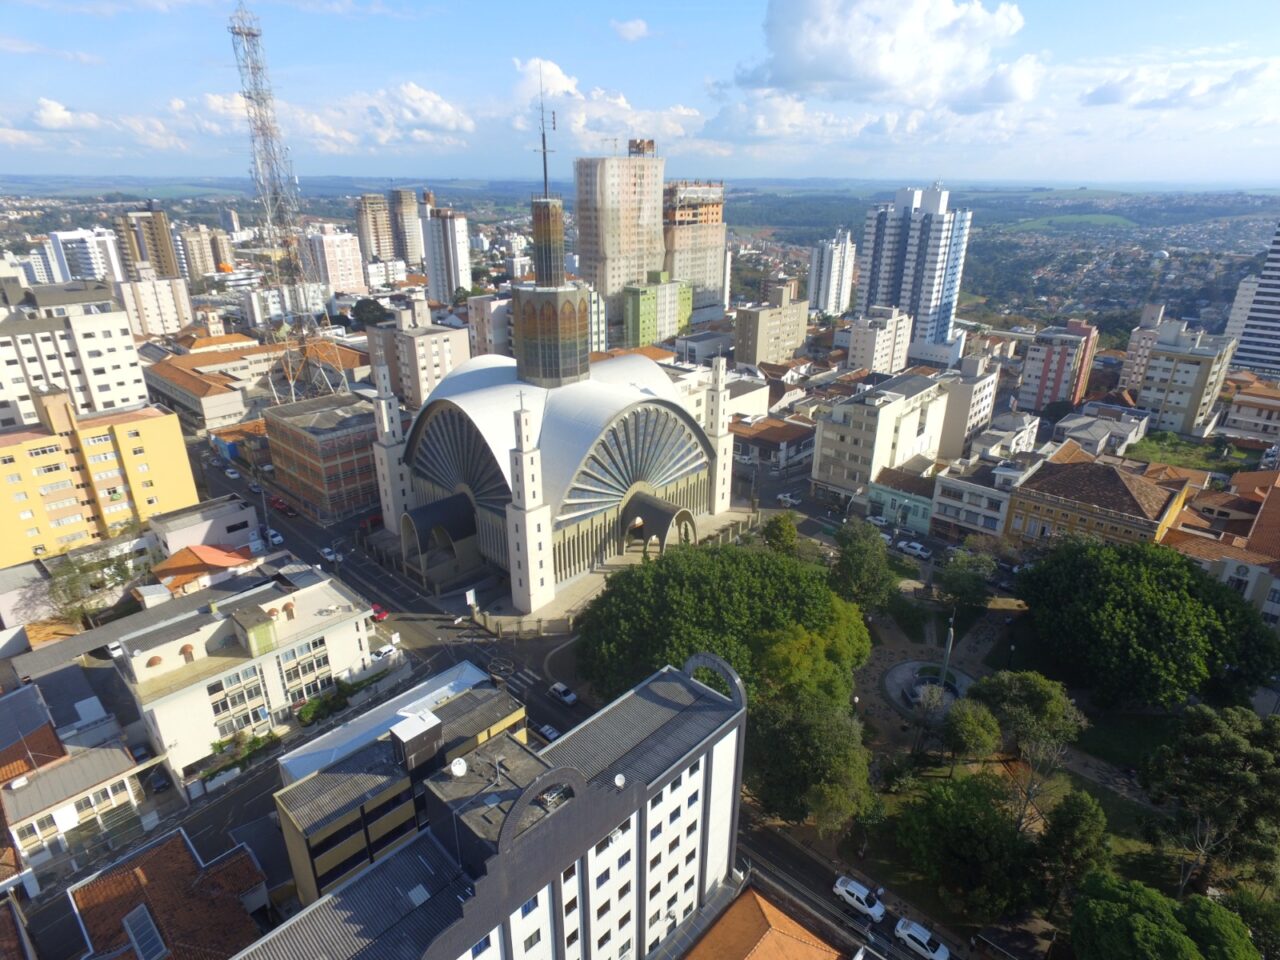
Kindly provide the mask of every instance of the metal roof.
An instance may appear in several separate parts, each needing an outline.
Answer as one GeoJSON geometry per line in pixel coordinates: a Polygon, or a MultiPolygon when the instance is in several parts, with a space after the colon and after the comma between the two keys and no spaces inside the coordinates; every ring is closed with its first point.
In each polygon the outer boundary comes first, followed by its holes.
{"type": "Polygon", "coordinates": [[[408,773],[395,761],[393,745],[388,740],[378,740],[308,777],[285,788],[276,795],[277,803],[292,819],[302,833],[309,834],[319,831],[401,780],[407,779],[408,773]]]}
{"type": "Polygon", "coordinates": [[[0,791],[0,799],[7,822],[12,825],[59,805],[82,793],[122,776],[136,766],[136,761],[122,745],[116,743],[83,749],[71,748],[66,759],[47,765],[27,774],[27,784],[16,789],[10,784],[0,791]]]}
{"type": "Polygon", "coordinates": [[[0,698],[0,748],[8,747],[22,737],[29,735],[42,726],[51,722],[50,712],[43,699],[39,689],[31,685],[25,685],[0,698]]]}

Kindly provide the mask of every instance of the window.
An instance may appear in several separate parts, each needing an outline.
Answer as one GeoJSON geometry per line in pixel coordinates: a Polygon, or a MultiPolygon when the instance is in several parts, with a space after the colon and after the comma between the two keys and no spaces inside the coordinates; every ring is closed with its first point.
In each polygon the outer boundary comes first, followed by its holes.
{"type": "Polygon", "coordinates": [[[611,902],[607,900],[597,908],[596,914],[597,920],[601,919],[608,914],[611,908],[611,902]]]}
{"type": "Polygon", "coordinates": [[[689,770],[690,774],[694,774],[698,772],[700,767],[700,761],[696,761],[690,766],[689,770]]]}
{"type": "Polygon", "coordinates": [[[625,851],[618,860],[618,868],[621,869],[625,867],[631,860],[631,851],[625,851]]]}
{"type": "Polygon", "coordinates": [[[521,908],[521,917],[527,917],[537,907],[538,901],[537,895],[536,894],[523,904],[521,908]]]}
{"type": "Polygon", "coordinates": [[[595,878],[595,885],[597,889],[601,888],[610,878],[610,870],[607,868],[595,878]]]}
{"type": "Polygon", "coordinates": [[[541,934],[540,930],[536,930],[523,941],[523,949],[526,953],[530,951],[540,942],[541,934]]]}
{"type": "Polygon", "coordinates": [[[651,841],[655,839],[661,834],[663,827],[662,823],[659,823],[652,827],[649,833],[649,837],[651,841]]]}
{"type": "Polygon", "coordinates": [[[568,901],[565,905],[564,910],[565,915],[568,916],[572,914],[577,908],[577,897],[575,896],[568,901]]]}
{"type": "Polygon", "coordinates": [[[147,906],[140,905],[124,916],[122,923],[134,947],[134,952],[140,960],[158,960],[169,953],[162,939],[147,906]]]}
{"type": "Polygon", "coordinates": [[[660,802],[662,798],[662,791],[660,791],[650,800],[650,809],[655,808],[660,802]]]}
{"type": "Polygon", "coordinates": [[[631,891],[631,885],[630,881],[626,881],[619,889],[618,894],[620,899],[626,896],[631,891]]]}
{"type": "Polygon", "coordinates": [[[668,820],[669,824],[674,824],[679,818],[682,811],[677,807],[671,811],[668,820]]]}
{"type": "Polygon", "coordinates": [[[602,950],[609,942],[611,938],[611,931],[606,931],[597,941],[597,947],[602,950]]]}
{"type": "Polygon", "coordinates": [[[660,865],[661,859],[661,855],[660,853],[652,857],[649,863],[649,868],[651,871],[655,870],[660,865]]]}
{"type": "Polygon", "coordinates": [[[579,933],[577,929],[572,930],[566,938],[566,946],[572,946],[579,940],[579,933]]]}
{"type": "Polygon", "coordinates": [[[566,883],[570,882],[576,875],[576,863],[571,865],[562,873],[563,881],[566,883]]]}
{"type": "Polygon", "coordinates": [[[487,935],[474,945],[471,950],[471,956],[474,958],[479,957],[489,949],[491,945],[491,935],[487,935]]]}
{"type": "Polygon", "coordinates": [[[697,804],[699,797],[698,791],[694,791],[688,798],[686,806],[692,808],[697,804]]]}

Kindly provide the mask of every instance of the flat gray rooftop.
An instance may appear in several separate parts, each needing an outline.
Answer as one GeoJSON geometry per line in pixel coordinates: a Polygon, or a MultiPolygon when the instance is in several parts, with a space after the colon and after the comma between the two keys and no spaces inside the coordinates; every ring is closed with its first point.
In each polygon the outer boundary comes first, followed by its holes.
{"type": "Polygon", "coordinates": [[[292,819],[302,833],[310,835],[319,831],[398,782],[407,778],[408,774],[395,759],[393,745],[387,740],[379,740],[364,746],[361,750],[286,788],[276,795],[277,803],[292,819]]]}
{"type": "Polygon", "coordinates": [[[277,420],[287,424],[292,428],[311,433],[321,434],[333,431],[355,429],[373,423],[374,408],[371,402],[361,397],[348,394],[338,394],[319,397],[265,409],[264,415],[268,421],[277,420]]]}
{"type": "MultiPolygon", "coordinates": [[[[427,779],[427,788],[453,809],[456,819],[476,836],[496,845],[507,815],[527,786],[552,767],[536,753],[508,734],[487,741],[466,756],[467,772],[459,778],[446,767],[427,779]]],[[[548,813],[543,807],[533,803],[528,809],[526,828],[548,813]]]]}
{"type": "Polygon", "coordinates": [[[153,515],[147,520],[153,529],[167,530],[179,522],[205,521],[232,511],[240,510],[247,505],[246,501],[237,494],[229,494],[224,496],[208,500],[186,507],[160,514],[153,515]]]}

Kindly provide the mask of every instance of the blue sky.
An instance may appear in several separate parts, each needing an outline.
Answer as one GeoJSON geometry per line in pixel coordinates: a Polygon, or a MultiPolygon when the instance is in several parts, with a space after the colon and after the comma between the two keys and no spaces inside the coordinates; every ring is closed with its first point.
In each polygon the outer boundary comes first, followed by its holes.
{"type": "MultiPolygon", "coordinates": [[[[558,122],[552,175],[568,176],[572,156],[612,152],[612,137],[653,136],[673,175],[1178,182],[1280,185],[1280,15],[1276,0],[708,0],[625,2],[379,0],[255,0],[285,135],[299,173],[414,177],[533,177],[538,67],[558,122]]],[[[5,94],[0,100],[0,170],[11,173],[237,175],[247,170],[247,139],[227,24],[229,0],[0,0],[0,51],[5,61],[5,94]]]]}

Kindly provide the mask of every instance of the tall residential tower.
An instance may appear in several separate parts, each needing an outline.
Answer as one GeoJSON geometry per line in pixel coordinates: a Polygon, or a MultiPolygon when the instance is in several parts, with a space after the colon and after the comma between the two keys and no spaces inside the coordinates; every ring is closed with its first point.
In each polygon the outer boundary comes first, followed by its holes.
{"type": "Polygon", "coordinates": [[[839,231],[835,238],[821,241],[812,251],[808,284],[808,297],[810,308],[834,317],[842,316],[849,308],[856,268],[856,245],[848,231],[839,231]]]}
{"type": "Polygon", "coordinates": [[[663,228],[665,252],[664,268],[673,280],[685,281],[692,285],[694,317],[702,316],[708,319],[723,314],[729,280],[726,253],[726,227],[723,214],[724,202],[724,183],[693,181],[676,181],[666,184],[663,193],[663,228]]]}
{"type": "Polygon", "coordinates": [[[1280,372],[1280,226],[1272,240],[1260,277],[1246,277],[1242,282],[1234,304],[1226,333],[1239,339],[1233,365],[1273,373],[1280,372]]]}

